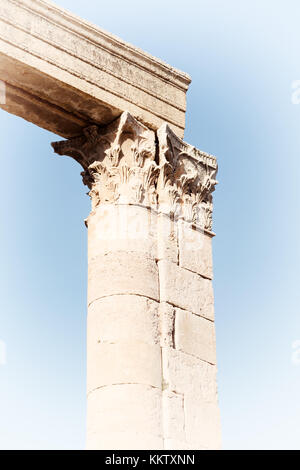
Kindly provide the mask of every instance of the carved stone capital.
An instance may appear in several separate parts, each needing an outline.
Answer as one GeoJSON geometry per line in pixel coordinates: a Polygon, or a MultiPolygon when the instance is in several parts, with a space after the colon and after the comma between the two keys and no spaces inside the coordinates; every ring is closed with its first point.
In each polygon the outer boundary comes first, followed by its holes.
{"type": "Polygon", "coordinates": [[[100,203],[115,203],[152,205],[157,203],[156,185],[159,169],[155,161],[156,148],[154,132],[150,130],[131,116],[128,112],[124,112],[119,119],[104,128],[93,125],[84,130],[84,136],[51,144],[57,154],[71,156],[81,164],[84,170],[82,174],[84,183],[89,187],[92,201],[93,209],[100,203]]]}
{"type": "Polygon", "coordinates": [[[93,210],[101,203],[140,204],[169,214],[176,219],[181,218],[202,229],[211,232],[212,228],[212,196],[216,183],[217,163],[215,157],[199,150],[179,139],[166,123],[157,130],[157,140],[154,132],[150,130],[131,116],[128,112],[124,112],[121,117],[109,125],[103,128],[94,125],[85,129],[82,136],[51,144],[57,154],[70,156],[80,163],[84,169],[82,173],[83,182],[89,187],[93,210]]]}
{"type": "Polygon", "coordinates": [[[215,157],[211,155],[201,151],[179,139],[166,123],[158,131],[160,175],[158,181],[159,205],[165,208],[176,217],[181,218],[205,230],[212,231],[212,193],[217,183],[216,179],[217,169],[217,162],[215,157]]]}

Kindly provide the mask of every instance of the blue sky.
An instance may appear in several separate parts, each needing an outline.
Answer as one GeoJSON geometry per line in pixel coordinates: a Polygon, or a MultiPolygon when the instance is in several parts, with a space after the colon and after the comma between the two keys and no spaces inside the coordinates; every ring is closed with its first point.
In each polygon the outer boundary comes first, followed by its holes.
{"type": "MultiPolygon", "coordinates": [[[[292,360],[300,346],[292,343],[300,340],[299,291],[300,258],[299,241],[300,105],[292,103],[292,82],[300,79],[300,2],[290,0],[238,0],[156,1],[142,3],[136,0],[108,2],[73,0],[58,0],[60,5],[190,74],[193,80],[187,97],[186,141],[218,157],[220,183],[215,193],[214,229],[217,235],[214,241],[214,278],[218,364],[218,377],[224,449],[300,448],[300,361],[292,360]]],[[[0,153],[2,176],[0,188],[1,229],[0,234],[0,339],[6,346],[6,365],[0,364],[0,448],[83,448],[85,421],[86,233],[83,220],[89,213],[90,203],[81,181],[79,165],[71,159],[55,156],[49,143],[58,137],[2,111],[0,115],[1,130],[0,153]]]]}

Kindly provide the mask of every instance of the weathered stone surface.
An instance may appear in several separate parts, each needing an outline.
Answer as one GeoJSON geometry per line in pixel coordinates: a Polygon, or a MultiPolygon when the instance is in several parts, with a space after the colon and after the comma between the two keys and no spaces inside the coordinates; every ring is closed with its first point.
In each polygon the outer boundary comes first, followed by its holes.
{"type": "MultiPolygon", "coordinates": [[[[96,390],[88,396],[88,415],[87,430],[88,434],[98,434],[101,442],[101,436],[105,436],[108,433],[120,432],[137,433],[162,437],[162,423],[161,390],[156,388],[150,387],[145,385],[123,384],[106,387],[96,390]]],[[[132,449],[136,444],[132,441],[132,449]]],[[[112,441],[110,445],[116,445],[112,441]]],[[[147,445],[147,441],[143,444],[147,445]]]]}
{"type": "Polygon", "coordinates": [[[177,220],[182,219],[196,226],[200,229],[210,233],[212,229],[212,194],[217,183],[216,176],[218,168],[216,158],[211,155],[201,151],[190,145],[184,142],[171,130],[167,124],[163,124],[157,132],[159,148],[159,155],[160,171],[158,181],[159,204],[161,209],[172,216],[177,220]]]}
{"type": "Polygon", "coordinates": [[[185,399],[185,426],[187,442],[191,445],[197,448],[200,446],[206,447],[208,449],[221,449],[220,417],[219,408],[217,403],[204,403],[194,396],[187,396],[185,399]]]}
{"type": "Polygon", "coordinates": [[[214,303],[212,281],[204,278],[197,274],[187,270],[171,262],[164,260],[158,261],[159,271],[160,293],[161,301],[169,302],[179,307],[212,320],[214,317],[214,303]]]}
{"type": "Polygon", "coordinates": [[[157,217],[157,256],[158,260],[165,259],[177,263],[178,261],[178,241],[177,226],[177,222],[172,219],[169,214],[160,213],[157,217]]]}
{"type": "Polygon", "coordinates": [[[217,363],[216,362],[215,326],[213,322],[187,311],[177,308],[175,310],[175,347],[179,350],[198,357],[203,360],[213,364],[217,363]]]}
{"type": "Polygon", "coordinates": [[[154,260],[146,258],[139,253],[130,253],[120,252],[118,253],[109,253],[98,257],[89,263],[88,272],[88,304],[100,298],[111,295],[126,294],[135,294],[145,296],[155,300],[159,300],[158,269],[156,262],[154,260]]]}
{"type": "Polygon", "coordinates": [[[111,296],[100,299],[91,304],[88,311],[88,338],[89,344],[108,343],[126,342],[131,343],[140,342],[144,342],[148,344],[159,344],[160,340],[159,321],[159,303],[142,296],[128,295],[121,295],[119,296],[111,296]]]}
{"type": "Polygon", "coordinates": [[[175,307],[165,302],[160,302],[159,308],[160,324],[160,342],[162,346],[173,347],[175,346],[174,342],[175,326],[175,307]]]}
{"type": "Polygon", "coordinates": [[[182,395],[194,397],[204,402],[209,402],[216,403],[217,399],[216,370],[216,366],[203,361],[195,357],[172,348],[163,347],[162,352],[163,380],[165,390],[169,390],[182,395]]]}
{"type": "Polygon", "coordinates": [[[67,155],[77,160],[85,170],[82,174],[84,183],[89,187],[93,212],[99,204],[134,204],[148,207],[155,206],[157,201],[156,183],[159,171],[159,167],[155,161],[156,153],[155,134],[126,111],[122,113],[121,117],[107,126],[101,127],[95,125],[87,127],[81,136],[62,141],[52,143],[55,152],[61,155],[67,155]]]}
{"type": "Polygon", "coordinates": [[[114,432],[104,433],[100,435],[98,434],[87,434],[87,450],[153,450],[151,449],[160,450],[164,449],[163,438],[144,433],[134,432],[120,432],[116,431],[114,432]]]}
{"type": "Polygon", "coordinates": [[[165,439],[164,444],[164,449],[167,450],[207,450],[206,448],[198,445],[197,447],[194,446],[189,444],[185,441],[179,441],[175,439],[165,439]]]}
{"type": "Polygon", "coordinates": [[[165,448],[202,449],[216,449],[220,448],[220,419],[217,400],[216,373],[216,366],[202,361],[195,357],[173,349],[165,347],[162,351],[163,381],[163,400],[164,431],[167,435],[168,442],[165,442],[165,448]],[[184,434],[182,431],[182,425],[184,422],[184,434]],[[169,399],[171,397],[175,398],[173,402],[169,399]],[[183,414],[181,406],[183,406],[183,414]]]}
{"type": "Polygon", "coordinates": [[[157,259],[157,213],[143,206],[112,204],[102,204],[88,217],[88,256],[89,262],[98,256],[121,251],[129,253],[133,252],[139,253],[147,258],[157,259]]]}
{"type": "MultiPolygon", "coordinates": [[[[188,440],[185,429],[185,400],[198,400],[202,403],[216,403],[217,392],[215,358],[213,294],[211,276],[211,229],[212,193],[214,189],[217,167],[215,158],[184,143],[165,125],[158,130],[158,146],[153,132],[132,117],[127,111],[118,120],[103,128],[92,126],[86,129],[83,136],[52,144],[57,153],[75,158],[83,167],[83,181],[89,187],[92,204],[92,211],[87,221],[89,232],[89,288],[88,299],[90,312],[88,322],[88,392],[120,384],[142,384],[162,389],[163,438],[175,446],[183,443],[201,448],[211,445],[211,441],[195,440],[192,436],[203,423],[190,419],[190,434],[188,440]]],[[[95,436],[94,429],[98,429],[92,414],[88,411],[92,426],[90,445],[95,436]]],[[[109,446],[116,431],[110,428],[106,442],[109,446]]],[[[153,435],[151,430],[145,434],[153,435]]]]}
{"type": "Polygon", "coordinates": [[[150,345],[146,343],[140,342],[100,343],[96,344],[90,342],[88,337],[87,350],[87,360],[88,364],[87,371],[87,389],[88,393],[98,388],[109,385],[126,384],[142,384],[160,388],[162,383],[161,370],[161,351],[159,345],[150,345]]]}
{"type": "Polygon", "coordinates": [[[88,358],[87,379],[88,401],[88,448],[103,449],[171,449],[218,448],[220,444],[216,381],[214,332],[213,311],[211,239],[212,234],[212,196],[216,183],[217,163],[215,157],[194,148],[181,140],[184,131],[185,95],[190,81],[189,77],[164,63],[44,0],[0,0],[0,80],[6,82],[2,108],[69,139],[52,145],[58,154],[71,156],[83,166],[83,182],[90,188],[92,211],[87,220],[89,229],[88,358]]]}
{"type": "Polygon", "coordinates": [[[90,215],[87,220],[89,241],[88,244],[88,259],[91,261],[100,254],[105,254],[118,251],[133,252],[140,252],[146,257],[157,260],[166,259],[178,263],[178,255],[177,222],[173,220],[167,215],[157,212],[156,207],[152,208],[138,205],[108,203],[98,205],[90,215]]]}
{"type": "Polygon", "coordinates": [[[10,0],[1,0],[0,7],[0,79],[8,83],[7,103],[1,106],[8,111],[62,136],[69,137],[80,134],[82,129],[91,123],[106,125],[126,110],[151,128],[156,129],[164,122],[168,122],[177,134],[182,138],[185,125],[186,93],[190,80],[188,76],[150,55],[47,1],[41,0],[24,0],[17,2],[10,0]]]}
{"type": "MultiPolygon", "coordinates": [[[[212,194],[216,184],[217,163],[215,157],[200,151],[184,142],[175,135],[167,125],[162,125],[157,132],[158,143],[155,139],[155,134],[126,111],[116,120],[110,124],[101,128],[95,125],[85,128],[81,136],[62,141],[52,143],[55,152],[61,155],[67,155],[77,160],[83,167],[83,181],[89,187],[93,212],[100,203],[137,204],[152,208],[176,221],[183,220],[210,234],[212,226],[212,194]]],[[[178,263],[177,235],[176,229],[166,230],[166,220],[162,217],[158,233],[163,234],[159,239],[159,259],[162,254],[178,263]],[[166,250],[167,240],[172,243],[166,250]]]]}
{"type": "Polygon", "coordinates": [[[164,438],[169,439],[174,439],[180,441],[185,441],[185,427],[184,404],[184,399],[183,395],[177,394],[168,390],[164,390],[162,398],[163,422],[164,438]]]}
{"type": "Polygon", "coordinates": [[[197,273],[204,277],[211,279],[213,278],[212,253],[212,237],[210,235],[183,222],[183,223],[178,224],[178,233],[179,255],[179,266],[197,273]]]}
{"type": "MultiPolygon", "coordinates": [[[[175,191],[182,202],[191,202],[194,208],[193,194],[199,189],[204,198],[197,201],[199,209],[209,198],[215,181],[207,170],[207,162],[214,164],[212,157],[198,153],[184,144],[180,147],[187,159],[182,165],[170,161],[170,155],[161,154],[164,148],[160,146],[160,163],[156,163],[154,134],[132,118],[127,112],[117,122],[101,130],[95,127],[87,129],[85,137],[54,144],[55,151],[77,158],[84,168],[84,182],[89,186],[93,209],[87,221],[89,232],[89,280],[88,355],[88,383],[89,397],[96,393],[94,408],[88,407],[89,433],[89,445],[94,441],[98,447],[103,437],[106,447],[116,438],[114,424],[118,422],[118,413],[112,417],[112,425],[104,426],[110,415],[110,407],[100,402],[102,394],[97,392],[105,391],[105,396],[110,397],[109,389],[120,386],[121,404],[128,399],[125,384],[154,388],[159,391],[162,387],[161,407],[162,433],[165,447],[204,448],[210,444],[192,437],[199,427],[202,434],[202,423],[190,418],[190,434],[187,440],[185,425],[185,399],[217,404],[216,374],[214,332],[213,315],[213,298],[211,280],[203,277],[211,275],[210,252],[211,247],[207,242],[207,235],[191,228],[189,211],[179,216],[170,207],[161,205],[160,196],[175,191]],[[165,167],[172,164],[182,184],[177,187],[165,167]],[[199,172],[197,178],[194,173],[195,166],[199,172]],[[99,426],[100,413],[104,420],[99,426]],[[164,163],[162,155],[170,162],[164,163]],[[189,158],[193,162],[192,173],[189,158]]],[[[136,409],[129,402],[130,415],[128,429],[129,437],[122,441],[119,447],[129,443],[139,422],[135,418],[136,409]]],[[[158,433],[146,424],[142,435],[152,436],[158,433]]],[[[124,421],[120,418],[121,428],[124,429],[124,421]]],[[[173,137],[168,129],[165,134],[173,137]]],[[[174,158],[179,158],[175,151],[174,158]]]]}

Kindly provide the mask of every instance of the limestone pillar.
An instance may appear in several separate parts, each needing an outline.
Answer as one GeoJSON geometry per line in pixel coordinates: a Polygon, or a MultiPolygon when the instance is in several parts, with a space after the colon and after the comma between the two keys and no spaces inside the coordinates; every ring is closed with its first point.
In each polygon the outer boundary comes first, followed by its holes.
{"type": "Polygon", "coordinates": [[[212,449],[220,447],[220,429],[216,382],[216,358],[212,278],[212,192],[216,183],[217,164],[215,158],[190,146],[179,139],[167,125],[163,125],[155,134],[125,111],[118,120],[105,127],[93,126],[86,128],[83,136],[52,144],[57,153],[75,158],[83,167],[83,182],[89,187],[92,209],[86,223],[88,230],[87,411],[87,449],[212,449]]]}

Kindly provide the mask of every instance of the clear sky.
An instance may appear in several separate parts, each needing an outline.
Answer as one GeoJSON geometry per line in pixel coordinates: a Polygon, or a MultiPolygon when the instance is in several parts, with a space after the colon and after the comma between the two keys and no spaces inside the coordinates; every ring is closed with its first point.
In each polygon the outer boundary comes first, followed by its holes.
{"type": "MultiPolygon", "coordinates": [[[[224,449],[300,448],[300,333],[299,296],[300,260],[299,239],[300,107],[292,97],[292,83],[300,78],[300,2],[291,0],[201,0],[141,2],[134,0],[108,2],[92,0],[58,0],[60,5],[190,74],[193,80],[187,97],[186,141],[218,157],[220,183],[215,193],[214,229],[217,235],[214,241],[214,278],[217,342],[219,396],[222,420],[223,444],[224,449]]],[[[89,213],[90,202],[81,181],[79,165],[70,158],[54,156],[50,143],[58,137],[20,119],[0,111],[0,155],[2,174],[0,193],[1,232],[0,239],[0,448],[48,448],[75,449],[84,447],[85,414],[86,254],[86,229],[83,221],[89,213]]]]}

